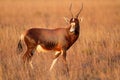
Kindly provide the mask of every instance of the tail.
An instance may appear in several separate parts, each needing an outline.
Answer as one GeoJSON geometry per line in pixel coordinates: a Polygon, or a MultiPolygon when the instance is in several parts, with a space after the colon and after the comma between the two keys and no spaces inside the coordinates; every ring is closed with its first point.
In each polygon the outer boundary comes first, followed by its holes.
{"type": "Polygon", "coordinates": [[[23,49],[22,45],[21,40],[19,40],[17,48],[17,53],[21,53],[23,50],[23,49]]]}

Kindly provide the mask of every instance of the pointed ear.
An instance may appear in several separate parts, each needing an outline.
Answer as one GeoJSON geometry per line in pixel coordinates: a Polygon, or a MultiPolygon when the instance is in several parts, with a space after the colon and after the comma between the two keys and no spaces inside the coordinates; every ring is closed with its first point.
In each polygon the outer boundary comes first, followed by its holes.
{"type": "Polygon", "coordinates": [[[83,20],[83,18],[79,18],[80,24],[83,20]]]}
{"type": "Polygon", "coordinates": [[[66,17],[63,17],[67,24],[68,23],[69,24],[70,19],[66,17]]]}

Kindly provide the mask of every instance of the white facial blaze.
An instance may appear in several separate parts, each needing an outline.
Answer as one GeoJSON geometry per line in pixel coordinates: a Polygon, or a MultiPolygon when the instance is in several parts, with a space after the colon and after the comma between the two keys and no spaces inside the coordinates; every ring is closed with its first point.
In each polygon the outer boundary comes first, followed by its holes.
{"type": "Polygon", "coordinates": [[[69,25],[71,25],[70,32],[74,32],[75,30],[75,23],[73,22],[69,25]]]}

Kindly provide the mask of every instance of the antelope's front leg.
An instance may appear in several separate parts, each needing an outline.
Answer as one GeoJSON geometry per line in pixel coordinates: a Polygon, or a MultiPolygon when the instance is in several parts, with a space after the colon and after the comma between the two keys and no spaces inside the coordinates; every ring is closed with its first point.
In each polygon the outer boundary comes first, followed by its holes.
{"type": "Polygon", "coordinates": [[[69,71],[68,64],[66,58],[66,51],[64,51],[62,52],[63,60],[63,61],[66,67],[68,76],[69,76],[69,71]]]}
{"type": "Polygon", "coordinates": [[[60,52],[56,52],[55,55],[54,59],[51,65],[50,70],[50,72],[58,59],[59,55],[62,53],[60,52]]]}

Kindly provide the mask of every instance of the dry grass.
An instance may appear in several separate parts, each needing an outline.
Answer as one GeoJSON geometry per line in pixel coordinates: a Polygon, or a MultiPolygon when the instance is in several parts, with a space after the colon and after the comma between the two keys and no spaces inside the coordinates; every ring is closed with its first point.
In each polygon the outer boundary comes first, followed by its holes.
{"type": "Polygon", "coordinates": [[[78,11],[81,5],[82,1],[84,5],[84,8],[80,16],[81,17],[83,18],[83,22],[81,24],[81,30],[80,37],[76,43],[72,46],[68,52],[67,56],[67,60],[69,65],[70,72],[70,76],[69,80],[120,80],[120,1],[118,0],[98,0],[93,0],[91,1],[87,0],[83,0],[79,1],[79,0],[74,1],[65,0],[67,1],[62,0],[58,1],[54,0],[49,1],[49,0],[15,0],[0,0],[0,80],[68,80],[68,79],[65,75],[64,71],[64,67],[61,60],[61,56],[54,68],[52,72],[48,71],[51,63],[52,61],[53,54],[51,53],[45,54],[43,53],[39,54],[35,54],[33,58],[33,62],[34,69],[32,70],[28,67],[29,68],[25,69],[21,61],[21,56],[16,54],[16,51],[17,43],[21,33],[27,29],[31,27],[55,28],[60,27],[68,27],[63,19],[64,16],[70,17],[69,10],[68,12],[69,5],[72,1],[73,5],[73,10],[74,14],[78,11]]]}

